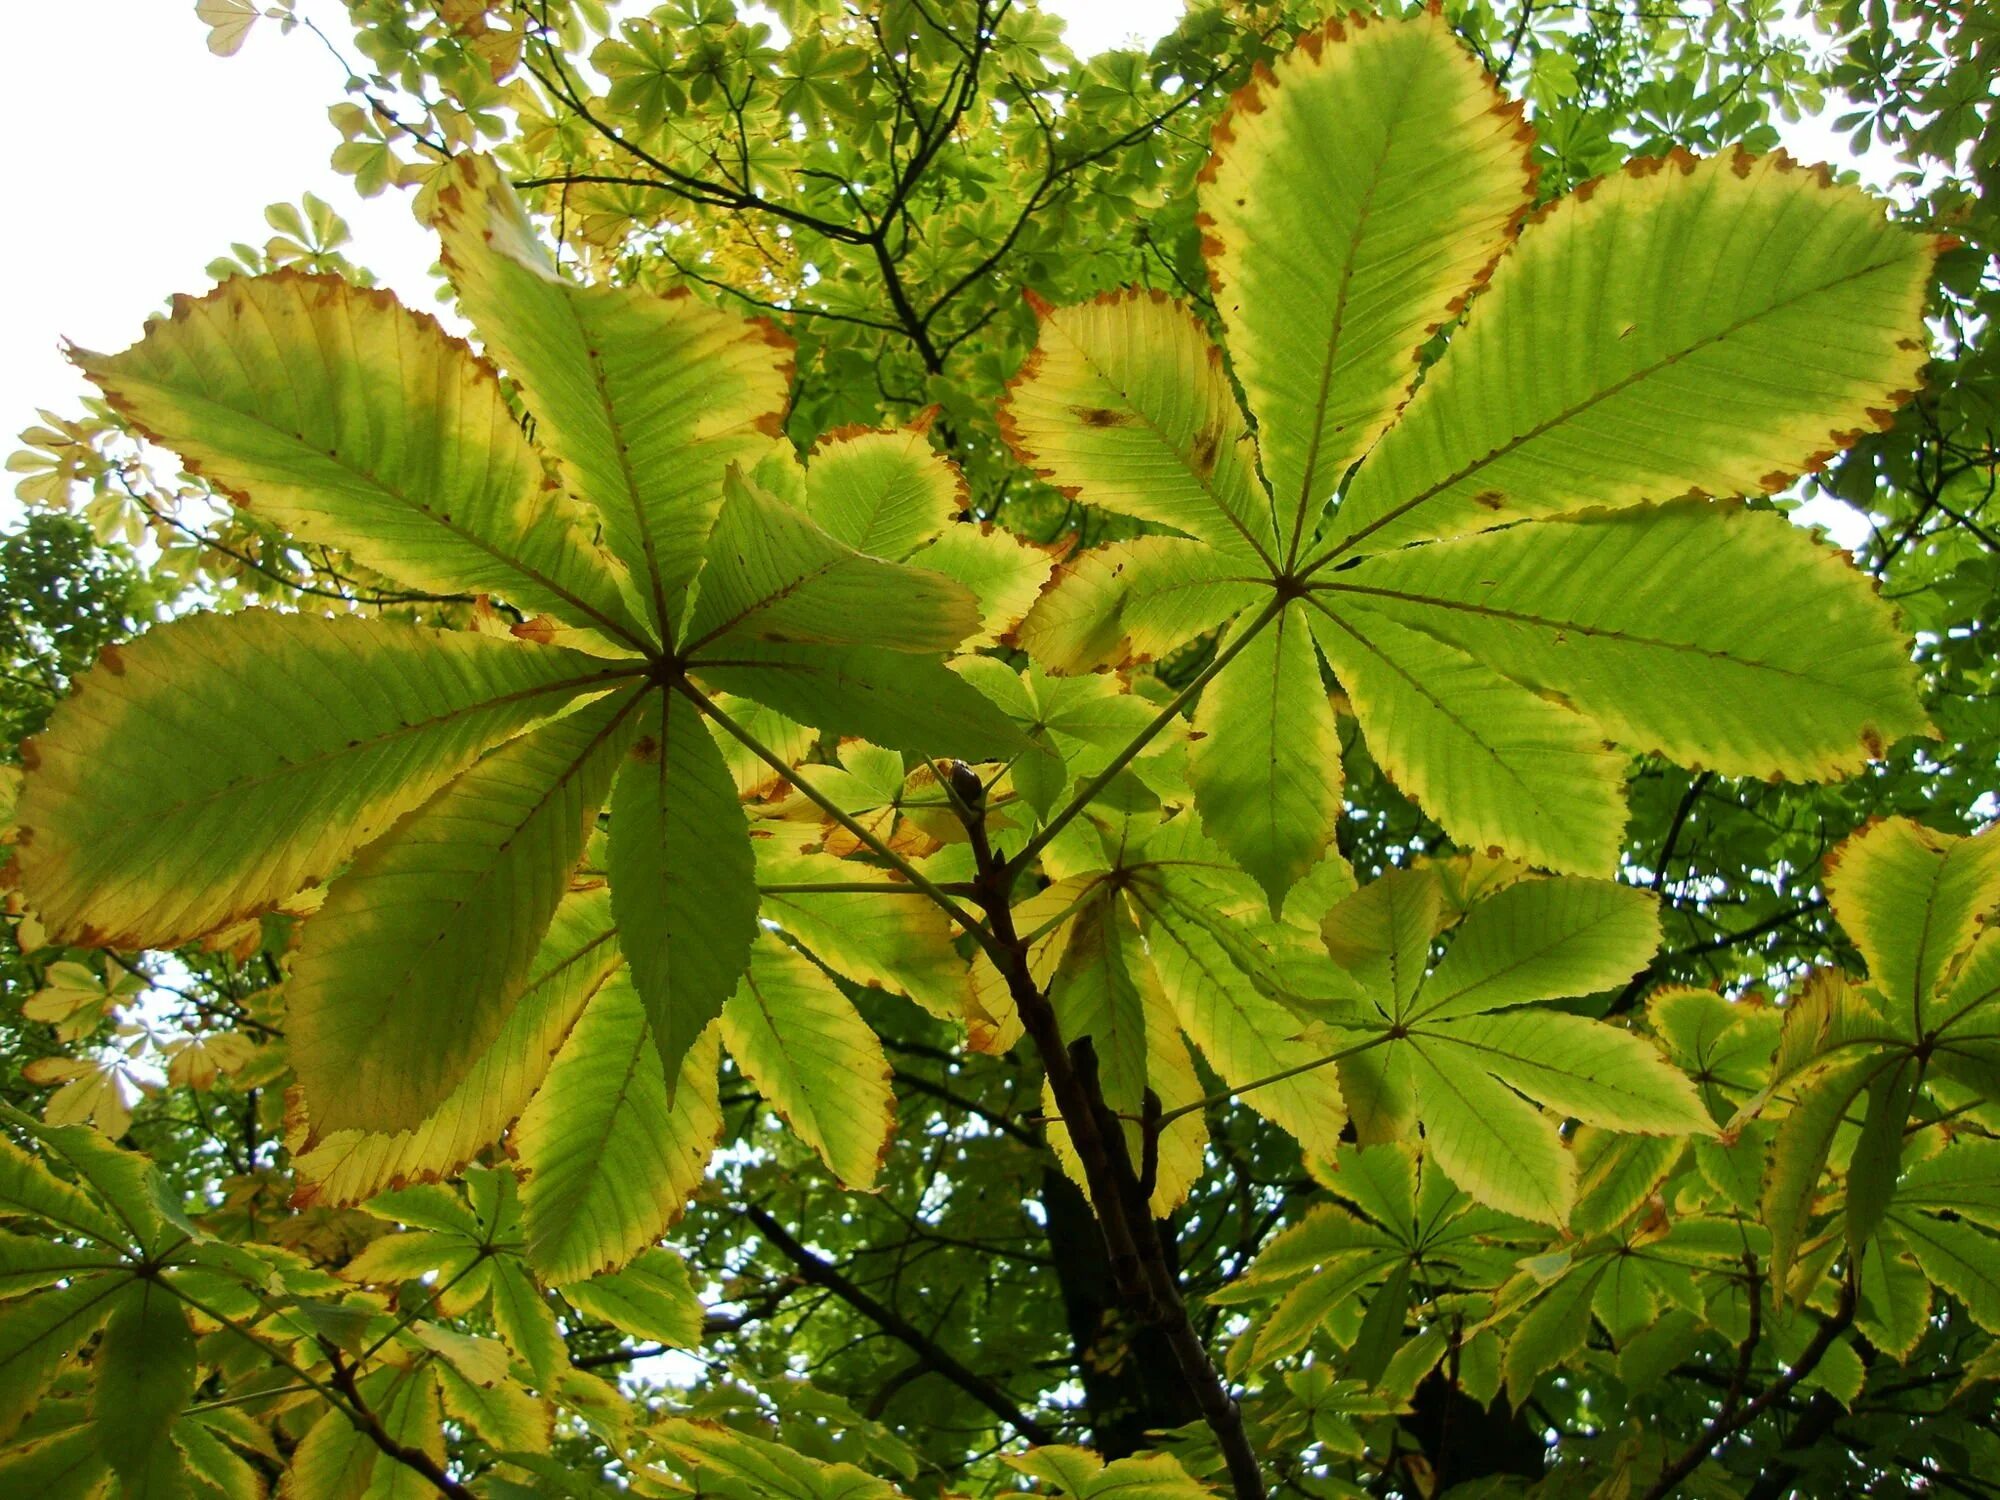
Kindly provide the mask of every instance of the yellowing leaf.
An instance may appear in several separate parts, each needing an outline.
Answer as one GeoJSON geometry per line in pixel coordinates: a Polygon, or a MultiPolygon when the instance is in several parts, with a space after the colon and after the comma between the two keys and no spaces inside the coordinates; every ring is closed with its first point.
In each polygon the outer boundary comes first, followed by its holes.
{"type": "Polygon", "coordinates": [[[644,1007],[629,981],[621,976],[603,988],[578,1022],[514,1132],[530,1263],[545,1280],[558,1285],[619,1268],[671,1226],[702,1179],[722,1126],[717,1093],[718,1048],[713,1028],[687,1050],[671,1102],[662,1064],[649,1034],[644,1007]]]}
{"type": "Polygon", "coordinates": [[[889,1064],[873,1031],[830,978],[807,958],[767,936],[752,949],[748,972],[722,1012],[722,1038],[744,1073],[846,1187],[871,1190],[887,1151],[895,1116],[889,1064]]]}
{"type": "Polygon", "coordinates": [[[1360,13],[1330,20],[1248,85],[1218,123],[1200,197],[1206,253],[1236,371],[1258,423],[1264,471],[1274,492],[1282,559],[1295,560],[1348,467],[1373,444],[1409,394],[1419,349],[1484,279],[1534,196],[1526,126],[1457,39],[1441,11],[1379,23],[1360,13]]]}

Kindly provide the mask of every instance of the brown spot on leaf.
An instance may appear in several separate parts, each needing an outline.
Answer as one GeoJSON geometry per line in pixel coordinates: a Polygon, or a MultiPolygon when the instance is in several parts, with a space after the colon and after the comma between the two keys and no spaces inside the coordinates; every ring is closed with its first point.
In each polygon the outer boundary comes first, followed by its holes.
{"type": "Polygon", "coordinates": [[[544,644],[553,644],[560,623],[548,615],[538,615],[530,619],[514,623],[510,628],[510,633],[518,638],[544,644]]]}
{"type": "Polygon", "coordinates": [[[1861,740],[1870,760],[1879,760],[1883,757],[1886,747],[1883,737],[1878,729],[1872,724],[1864,724],[1861,733],[1861,740]]]}
{"type": "Polygon", "coordinates": [[[1085,425],[1098,428],[1103,428],[1134,425],[1133,415],[1102,407],[1076,406],[1070,409],[1085,425]]]}
{"type": "Polygon", "coordinates": [[[1473,496],[1474,503],[1484,508],[1494,511],[1502,510],[1505,504],[1505,497],[1503,493],[1497,490],[1486,490],[1478,493],[1473,496]]]}
{"type": "Polygon", "coordinates": [[[652,735],[643,735],[635,742],[630,753],[635,760],[645,762],[657,759],[660,752],[659,742],[652,735]]]}
{"type": "Polygon", "coordinates": [[[1198,477],[1205,480],[1214,473],[1219,457],[1223,433],[1217,428],[1207,428],[1198,434],[1191,456],[1192,465],[1198,477]]]}
{"type": "Polygon", "coordinates": [[[116,645],[105,645],[97,658],[97,665],[114,677],[123,677],[125,670],[123,655],[116,645]]]}

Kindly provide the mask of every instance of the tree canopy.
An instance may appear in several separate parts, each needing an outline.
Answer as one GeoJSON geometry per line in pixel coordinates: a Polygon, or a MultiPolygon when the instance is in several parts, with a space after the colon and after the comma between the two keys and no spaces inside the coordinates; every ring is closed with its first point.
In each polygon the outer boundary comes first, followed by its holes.
{"type": "Polygon", "coordinates": [[[6,939],[0,953],[0,1488],[59,1496],[710,1496],[1581,1497],[2000,1494],[2000,1224],[2000,430],[1997,34],[1977,7],[1921,0],[1778,7],[1454,3],[1410,10],[1199,0],[1157,46],[1078,58],[1031,0],[350,1],[337,28],[284,1],[201,0],[213,51],[267,29],[337,56],[333,161],[362,194],[401,193],[438,241],[442,321],[375,286],[331,205],[307,195],[115,350],[71,350],[97,395],[30,428],[11,462],[27,517],[0,539],[6,939]],[[1780,150],[1781,124],[1810,113],[1900,167],[1875,187],[1780,150]],[[1844,553],[1812,521],[1833,513],[1866,538],[1844,553]]]}

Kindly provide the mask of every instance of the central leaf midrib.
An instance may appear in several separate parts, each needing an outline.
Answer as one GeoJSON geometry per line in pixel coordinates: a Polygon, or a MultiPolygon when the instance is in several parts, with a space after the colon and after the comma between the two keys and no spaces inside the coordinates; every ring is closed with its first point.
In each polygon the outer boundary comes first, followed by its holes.
{"type": "Polygon", "coordinates": [[[206,792],[178,800],[163,809],[154,807],[123,820],[96,825],[99,832],[116,833],[165,818],[180,816],[197,807],[256,790],[349,756],[362,756],[403,736],[435,729],[498,707],[544,695],[577,694],[594,687],[607,686],[642,673],[643,668],[612,668],[593,676],[568,679],[493,697],[427,719],[401,724],[371,737],[285,763],[263,774],[231,781],[206,792]]]}
{"type": "MultiPolygon", "coordinates": [[[[1560,619],[1493,605],[1377,585],[1357,584],[1331,580],[1310,586],[1313,593],[1342,593],[1382,598],[1410,604],[1524,624],[1557,633],[1572,633],[1646,648],[1698,656],[1708,660],[1776,674],[1814,683],[1848,682],[1847,676],[1819,677],[1809,670],[1790,667],[1765,659],[1682,641],[1639,634],[1629,630],[1560,619]]],[[[1459,649],[1457,642],[1445,642],[1459,649]]]]}

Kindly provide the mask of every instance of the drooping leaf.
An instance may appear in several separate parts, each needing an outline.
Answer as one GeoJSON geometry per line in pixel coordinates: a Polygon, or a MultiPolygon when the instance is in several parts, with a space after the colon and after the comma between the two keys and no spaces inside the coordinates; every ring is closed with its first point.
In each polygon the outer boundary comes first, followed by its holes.
{"type": "Polygon", "coordinates": [[[1287,607],[1204,690],[1196,712],[1188,775],[1206,831],[1264,888],[1274,913],[1281,908],[1288,889],[1326,852],[1342,802],[1340,743],[1334,715],[1320,684],[1319,658],[1302,613],[1287,607]]]}
{"type": "Polygon", "coordinates": [[[838,1180],[857,1191],[873,1188],[895,1123],[889,1063],[873,1030],[823,970],[792,949],[766,936],[754,946],[744,978],[721,1012],[723,1040],[739,1066],[798,1135],[817,1151],[838,1180]]]}
{"type": "Polygon", "coordinates": [[[667,692],[647,711],[635,751],[613,788],[609,861],[613,910],[636,989],[644,1001],[654,1049],[665,1069],[662,1080],[671,1101],[682,1059],[722,1009],[748,962],[757,911],[754,859],[733,780],[705,723],[685,696],[667,692]]]}
{"type": "Polygon", "coordinates": [[[604,987],[580,1019],[515,1130],[530,1262],[544,1279],[558,1285],[621,1267],[672,1224],[701,1180],[722,1126],[717,1096],[718,1045],[713,1031],[705,1032],[685,1053],[671,1102],[661,1061],[649,1033],[643,1003],[629,981],[619,976],[604,987]]]}
{"type": "Polygon", "coordinates": [[[616,693],[517,738],[488,755],[363,852],[310,921],[288,991],[292,1053],[308,1124],[315,1136],[338,1130],[415,1131],[443,1105],[500,1033],[532,974],[532,964],[635,730],[640,695],[616,693]]]}

